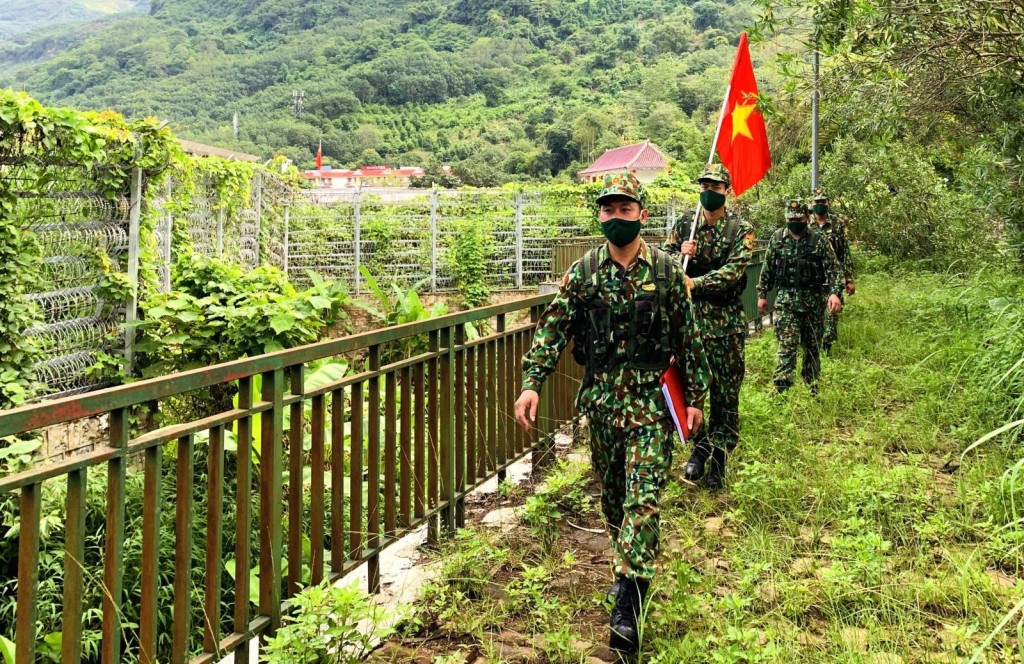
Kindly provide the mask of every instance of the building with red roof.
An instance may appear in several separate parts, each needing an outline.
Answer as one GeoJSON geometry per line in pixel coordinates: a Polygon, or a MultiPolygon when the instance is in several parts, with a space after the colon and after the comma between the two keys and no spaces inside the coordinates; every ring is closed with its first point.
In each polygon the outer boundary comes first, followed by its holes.
{"type": "Polygon", "coordinates": [[[372,187],[408,187],[412,176],[423,176],[424,170],[419,167],[404,167],[394,168],[384,165],[369,165],[354,169],[334,169],[329,166],[325,165],[318,169],[303,171],[303,177],[313,181],[314,187],[329,189],[372,187]]]}
{"type": "Polygon", "coordinates": [[[580,181],[584,183],[599,181],[607,174],[625,171],[635,171],[638,179],[641,183],[650,183],[658,174],[668,170],[668,160],[658,147],[648,140],[641,143],[615,148],[607,151],[596,160],[592,165],[578,173],[580,181]]]}

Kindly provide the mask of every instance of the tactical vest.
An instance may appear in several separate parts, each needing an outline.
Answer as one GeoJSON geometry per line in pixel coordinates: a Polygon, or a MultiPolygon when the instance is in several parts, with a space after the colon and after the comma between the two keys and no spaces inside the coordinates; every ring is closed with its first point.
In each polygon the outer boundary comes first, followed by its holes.
{"type": "MultiPolygon", "coordinates": [[[[739,219],[734,216],[728,218],[723,233],[725,241],[724,248],[706,267],[698,268],[692,259],[688,265],[686,274],[692,278],[697,278],[720,269],[727,263],[740,230],[739,219]]],[[[727,288],[719,292],[713,293],[694,292],[693,299],[703,301],[718,305],[726,305],[739,301],[747,284],[747,275],[745,270],[743,276],[727,288]]]]}
{"type": "Polygon", "coordinates": [[[781,228],[774,234],[772,240],[775,250],[775,261],[772,267],[777,288],[785,289],[825,290],[826,271],[820,255],[814,251],[818,241],[819,231],[812,226],[808,225],[806,242],[799,243],[797,255],[784,255],[783,249],[787,228],[781,228]]]}
{"type": "Polygon", "coordinates": [[[658,248],[651,247],[655,291],[637,290],[622,315],[613,316],[611,309],[601,296],[598,269],[598,256],[601,248],[590,249],[583,258],[581,267],[584,284],[584,294],[581,308],[573,318],[573,357],[580,364],[586,367],[588,376],[596,372],[606,372],[619,368],[642,370],[661,370],[667,367],[671,358],[670,324],[668,320],[668,295],[674,268],[672,257],[658,248]],[[616,358],[616,350],[622,340],[627,341],[625,363],[616,358]]]}

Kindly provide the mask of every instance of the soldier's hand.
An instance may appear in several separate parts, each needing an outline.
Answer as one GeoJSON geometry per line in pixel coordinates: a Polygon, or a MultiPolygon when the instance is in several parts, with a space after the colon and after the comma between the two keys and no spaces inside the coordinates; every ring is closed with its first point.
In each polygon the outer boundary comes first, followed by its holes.
{"type": "Polygon", "coordinates": [[[680,253],[684,256],[688,255],[691,256],[695,256],[697,248],[697,244],[696,241],[686,241],[681,244],[681,248],[680,253]]]}
{"type": "Polygon", "coordinates": [[[757,305],[759,314],[763,316],[768,315],[768,299],[759,299],[757,305]]]}
{"type": "Polygon", "coordinates": [[[515,403],[514,409],[516,421],[527,431],[530,431],[532,423],[536,421],[537,412],[539,401],[539,393],[533,390],[524,390],[515,403]]]}
{"type": "Polygon", "coordinates": [[[694,288],[694,282],[692,278],[684,275],[685,280],[687,289],[690,292],[692,292],[694,288]]]}
{"type": "Polygon", "coordinates": [[[828,311],[833,314],[838,313],[842,310],[843,306],[841,299],[837,295],[833,294],[829,296],[827,305],[828,311]]]}
{"type": "Polygon", "coordinates": [[[849,295],[854,295],[856,291],[855,285],[853,281],[846,281],[846,290],[849,295]]]}
{"type": "Polygon", "coordinates": [[[702,409],[687,407],[687,423],[691,438],[701,426],[703,422],[703,413],[702,409]]]}

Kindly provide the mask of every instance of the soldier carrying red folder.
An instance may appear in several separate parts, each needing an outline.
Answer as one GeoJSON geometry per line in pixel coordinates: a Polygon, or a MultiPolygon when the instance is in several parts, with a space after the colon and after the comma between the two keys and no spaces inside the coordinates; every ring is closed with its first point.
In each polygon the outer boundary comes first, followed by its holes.
{"type": "Polygon", "coordinates": [[[687,425],[692,432],[699,428],[710,375],[682,271],[669,254],[647,244],[638,234],[647,217],[644,189],[632,172],[607,176],[597,201],[602,230],[608,241],[572,265],[564,277],[559,291],[539,322],[532,346],[524,358],[524,390],[515,405],[516,419],[528,430],[536,417],[540,390],[570,339],[574,340],[574,357],[587,368],[576,404],[591,426],[591,459],[602,484],[601,504],[615,548],[616,601],[611,620],[611,647],[628,653],[639,650],[639,618],[659,547],[659,499],[671,465],[674,424],[659,381],[674,355],[684,377],[687,425]]]}

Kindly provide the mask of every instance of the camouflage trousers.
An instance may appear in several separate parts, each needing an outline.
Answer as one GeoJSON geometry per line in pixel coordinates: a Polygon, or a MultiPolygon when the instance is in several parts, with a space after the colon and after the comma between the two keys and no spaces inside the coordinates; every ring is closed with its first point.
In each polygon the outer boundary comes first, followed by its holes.
{"type": "Polygon", "coordinates": [[[777,318],[775,331],[778,342],[778,362],[772,378],[776,385],[792,385],[796,369],[798,350],[803,349],[803,362],[801,373],[803,380],[810,385],[816,383],[820,374],[820,353],[824,306],[803,311],[781,310],[777,318]]]}
{"type": "Polygon", "coordinates": [[[698,433],[695,446],[709,448],[714,447],[732,451],[738,443],[740,426],[739,403],[739,394],[745,374],[745,334],[740,333],[714,338],[702,338],[711,373],[709,399],[709,413],[705,424],[698,433]]]}
{"type": "Polygon", "coordinates": [[[823,349],[827,350],[831,348],[837,340],[838,336],[838,326],[840,315],[839,313],[831,313],[826,309],[823,314],[823,321],[824,329],[822,339],[822,345],[823,349]]]}
{"type": "Polygon", "coordinates": [[[602,483],[601,500],[602,510],[613,540],[615,574],[634,578],[652,579],[654,573],[654,563],[660,547],[660,495],[667,479],[671,463],[674,438],[674,426],[670,419],[628,430],[603,425],[600,420],[590,417],[592,465],[602,483]]]}

